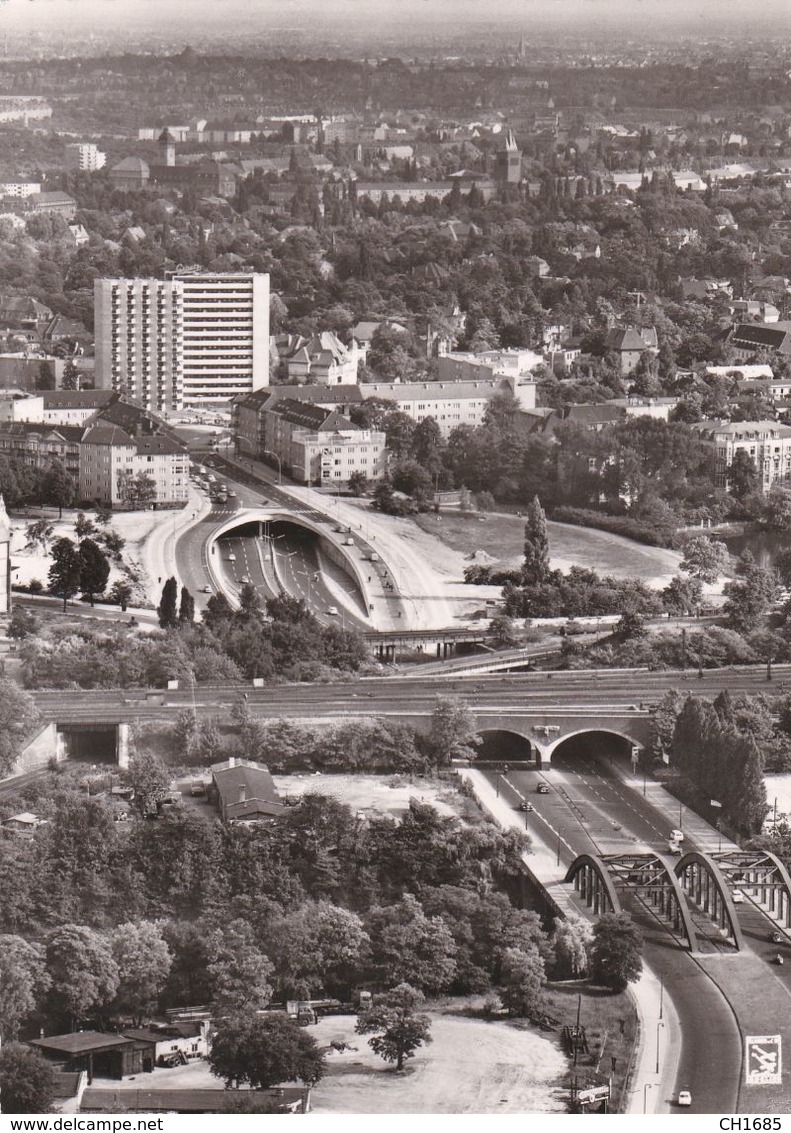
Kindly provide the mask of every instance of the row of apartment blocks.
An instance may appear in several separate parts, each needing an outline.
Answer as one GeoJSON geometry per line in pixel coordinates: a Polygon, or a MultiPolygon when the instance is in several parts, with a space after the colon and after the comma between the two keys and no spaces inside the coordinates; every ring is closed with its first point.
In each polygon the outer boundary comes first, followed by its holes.
{"type": "Polygon", "coordinates": [[[476,380],[331,385],[273,386],[237,399],[235,406],[236,448],[240,455],[260,459],[274,458],[297,482],[318,485],[345,485],[353,472],[363,472],[369,480],[376,480],[386,471],[385,434],[376,430],[364,429],[350,418],[351,411],[369,398],[389,400],[394,408],[418,422],[432,417],[445,438],[459,425],[474,427],[483,423],[486,409],[493,396],[517,396],[524,410],[535,406],[535,382],[520,382],[516,376],[490,374],[476,380]]]}
{"type": "Polygon", "coordinates": [[[121,510],[139,507],[136,490],[140,476],[148,478],[152,486],[151,496],[143,506],[157,508],[181,508],[188,499],[189,457],[185,448],[163,428],[163,422],[111,391],[43,391],[37,395],[0,401],[0,455],[31,468],[46,469],[57,459],[77,482],[79,502],[121,510]]]}

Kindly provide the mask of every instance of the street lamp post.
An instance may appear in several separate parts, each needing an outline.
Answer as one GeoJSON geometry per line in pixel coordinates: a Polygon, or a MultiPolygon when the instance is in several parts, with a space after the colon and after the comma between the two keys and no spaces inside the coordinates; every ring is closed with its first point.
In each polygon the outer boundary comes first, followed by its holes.
{"type": "Polygon", "coordinates": [[[272,456],[277,460],[278,470],[278,479],[277,481],[278,485],[282,485],[282,463],[279,455],[271,450],[261,450],[263,455],[268,455],[272,456]]]}
{"type": "Polygon", "coordinates": [[[663,1004],[664,982],[664,976],[662,972],[660,975],[660,999],[659,1018],[662,1019],[663,1017],[663,1004]]]}
{"type": "Polygon", "coordinates": [[[644,1085],[644,1100],[643,1113],[646,1114],[647,1112],[647,1090],[654,1087],[654,1083],[650,1083],[646,1082],[644,1085]]]}
{"type": "Polygon", "coordinates": [[[664,1022],[660,1020],[657,1022],[656,1041],[657,1045],[656,1052],[656,1073],[659,1074],[660,1070],[660,1029],[664,1029],[664,1022]]]}

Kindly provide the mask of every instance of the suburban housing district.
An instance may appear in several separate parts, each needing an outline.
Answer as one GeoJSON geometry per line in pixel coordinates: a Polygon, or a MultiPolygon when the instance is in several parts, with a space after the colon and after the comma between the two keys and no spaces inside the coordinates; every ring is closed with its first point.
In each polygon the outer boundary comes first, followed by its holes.
{"type": "Polygon", "coordinates": [[[169,18],[121,33],[71,10],[70,21],[0,38],[0,1098],[5,1113],[787,1113],[791,921],[791,53],[781,37],[713,21],[704,41],[645,28],[521,26],[418,23],[362,31],[339,12],[331,27],[262,29],[254,12],[220,27],[208,11],[186,32],[169,18]]]}

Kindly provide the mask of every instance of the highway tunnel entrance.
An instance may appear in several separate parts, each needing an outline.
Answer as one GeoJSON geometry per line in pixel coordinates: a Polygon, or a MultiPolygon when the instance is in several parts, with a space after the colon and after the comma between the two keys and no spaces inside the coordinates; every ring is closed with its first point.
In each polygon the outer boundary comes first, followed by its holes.
{"type": "Polygon", "coordinates": [[[477,750],[476,761],[488,763],[529,764],[535,764],[537,756],[536,749],[528,739],[518,733],[503,729],[488,729],[480,732],[482,742],[477,750]]]}
{"type": "Polygon", "coordinates": [[[577,770],[598,760],[607,759],[619,762],[631,769],[632,763],[633,748],[637,746],[633,740],[627,736],[609,730],[587,730],[572,735],[560,741],[551,753],[551,766],[577,770]]]}
{"type": "MultiPolygon", "coordinates": [[[[279,587],[294,596],[306,599],[311,606],[337,613],[339,607],[361,621],[369,619],[369,608],[354,567],[377,574],[363,559],[361,546],[347,527],[335,526],[333,537],[295,519],[273,516],[269,518],[244,519],[226,526],[217,539],[218,544],[226,544],[236,539],[260,540],[258,546],[279,587]]],[[[380,580],[369,577],[375,588],[380,580]]]]}

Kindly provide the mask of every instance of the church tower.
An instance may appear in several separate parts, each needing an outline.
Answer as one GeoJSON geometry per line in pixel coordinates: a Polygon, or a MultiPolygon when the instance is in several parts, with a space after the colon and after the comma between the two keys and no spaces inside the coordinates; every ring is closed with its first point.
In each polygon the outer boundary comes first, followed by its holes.
{"type": "Polygon", "coordinates": [[[160,164],[167,167],[174,167],[176,163],[176,145],[175,140],[166,127],[162,132],[158,139],[159,149],[160,164]]]}
{"type": "Polygon", "coordinates": [[[505,133],[502,140],[498,145],[495,154],[494,176],[499,183],[518,184],[521,180],[522,173],[521,168],[521,152],[517,147],[513,131],[509,128],[505,133]]]}

